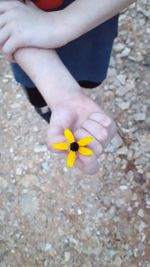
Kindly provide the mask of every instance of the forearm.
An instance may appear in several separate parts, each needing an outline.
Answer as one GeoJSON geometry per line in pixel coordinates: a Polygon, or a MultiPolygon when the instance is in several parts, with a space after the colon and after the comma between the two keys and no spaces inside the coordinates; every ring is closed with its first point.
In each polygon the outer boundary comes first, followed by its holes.
{"type": "Polygon", "coordinates": [[[43,96],[49,107],[53,108],[61,103],[63,98],[67,99],[70,95],[76,94],[80,91],[80,87],[64,65],[59,58],[55,50],[48,50],[32,48],[21,48],[15,53],[14,57],[16,61],[31,79],[39,90],[43,96]]]}
{"type": "Polygon", "coordinates": [[[114,16],[129,5],[135,2],[134,0],[107,0],[103,1],[99,0],[75,0],[73,3],[68,6],[63,10],[64,14],[64,19],[70,30],[70,41],[77,38],[85,33],[101,24],[114,16]]]}

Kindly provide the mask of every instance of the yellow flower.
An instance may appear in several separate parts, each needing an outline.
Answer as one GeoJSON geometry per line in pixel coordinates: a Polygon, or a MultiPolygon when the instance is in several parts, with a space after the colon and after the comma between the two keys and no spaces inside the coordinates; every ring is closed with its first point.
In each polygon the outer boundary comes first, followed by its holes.
{"type": "Polygon", "coordinates": [[[94,155],[94,154],[90,148],[84,147],[89,144],[93,139],[93,137],[89,136],[87,136],[83,138],[78,141],[76,141],[73,134],[72,133],[69,129],[65,129],[64,132],[65,137],[67,142],[63,142],[52,144],[52,147],[56,149],[63,150],[68,150],[69,152],[67,159],[67,166],[71,168],[73,166],[76,159],[76,152],[78,152],[83,155],[86,156],[90,156],[94,155]]]}

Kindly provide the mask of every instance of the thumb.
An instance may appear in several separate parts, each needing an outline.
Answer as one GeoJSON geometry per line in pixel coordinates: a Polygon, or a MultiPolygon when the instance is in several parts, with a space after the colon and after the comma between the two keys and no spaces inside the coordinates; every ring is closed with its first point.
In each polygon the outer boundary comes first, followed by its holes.
{"type": "Polygon", "coordinates": [[[75,117],[74,119],[72,115],[71,117],[69,111],[60,108],[59,110],[58,108],[56,112],[55,109],[52,113],[50,123],[48,127],[47,137],[47,141],[48,149],[52,152],[64,153],[66,151],[57,150],[52,147],[52,144],[66,141],[66,139],[64,135],[64,130],[67,129],[73,130],[73,128],[75,117]]]}

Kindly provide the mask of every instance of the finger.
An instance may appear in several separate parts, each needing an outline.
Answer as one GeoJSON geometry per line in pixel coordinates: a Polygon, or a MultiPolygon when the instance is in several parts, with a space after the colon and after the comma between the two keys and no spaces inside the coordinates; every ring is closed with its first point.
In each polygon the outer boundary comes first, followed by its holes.
{"type": "Polygon", "coordinates": [[[113,137],[116,132],[116,125],[114,121],[107,115],[103,113],[97,112],[98,113],[94,113],[89,116],[89,118],[99,123],[106,128],[111,132],[111,136],[113,137]]]}
{"type": "Polygon", "coordinates": [[[6,28],[8,27],[3,27],[0,31],[0,48],[1,50],[4,44],[8,39],[10,35],[10,31],[6,28]]]}
{"type": "Polygon", "coordinates": [[[6,16],[7,18],[6,14],[1,14],[0,17],[0,29],[4,27],[6,23],[7,19],[6,16]]]}
{"type": "Polygon", "coordinates": [[[92,175],[97,173],[99,169],[99,162],[98,164],[97,157],[95,156],[90,157],[92,158],[88,157],[85,157],[79,154],[77,156],[77,161],[76,159],[75,166],[77,167],[83,172],[86,174],[92,175]]]}
{"type": "Polygon", "coordinates": [[[56,143],[65,142],[66,140],[64,136],[64,130],[63,128],[56,125],[57,126],[50,127],[48,128],[47,141],[48,148],[51,152],[60,153],[64,153],[64,151],[58,150],[52,147],[52,145],[56,143]]]}
{"type": "Polygon", "coordinates": [[[18,1],[0,1],[0,14],[1,14],[11,9],[19,6],[20,4],[20,2],[18,1]]]}
{"type": "Polygon", "coordinates": [[[9,38],[8,38],[4,45],[3,44],[2,51],[3,53],[8,60],[12,60],[13,56],[13,55],[17,49],[18,48],[17,46],[17,42],[16,38],[11,37],[9,38]]]}
{"type": "Polygon", "coordinates": [[[109,134],[106,128],[104,127],[100,124],[95,121],[94,121],[90,119],[87,120],[83,123],[82,128],[83,128],[91,134],[97,141],[101,143],[103,147],[106,147],[107,144],[109,139],[110,139],[109,134]]]}
{"type": "Polygon", "coordinates": [[[108,137],[107,141],[106,139],[105,148],[108,145],[116,133],[116,128],[117,130],[115,122],[107,115],[102,112],[103,113],[99,112],[96,112],[98,113],[94,113],[89,116],[89,118],[97,122],[103,126],[104,127],[105,127],[109,134],[108,137]]]}
{"type": "MultiPolygon", "coordinates": [[[[93,141],[88,144],[87,147],[89,147],[94,153],[98,158],[102,153],[103,151],[103,148],[101,144],[95,139],[93,139],[93,141]]],[[[75,139],[78,140],[82,139],[82,138],[87,136],[90,134],[84,129],[81,128],[75,132],[75,139]]]]}
{"type": "Polygon", "coordinates": [[[96,121],[102,125],[107,128],[111,126],[112,122],[112,119],[104,113],[98,112],[94,112],[96,113],[92,113],[89,117],[91,119],[95,121],[96,121]]]}
{"type": "Polygon", "coordinates": [[[61,110],[55,111],[57,112],[53,111],[52,114],[49,127],[48,128],[47,140],[48,148],[53,152],[63,153],[63,151],[55,150],[57,149],[52,148],[52,144],[59,142],[65,142],[66,140],[66,139],[64,135],[64,129],[68,129],[66,128],[72,129],[72,122],[73,118],[69,116],[70,115],[66,113],[66,111],[59,109],[61,110]]]}

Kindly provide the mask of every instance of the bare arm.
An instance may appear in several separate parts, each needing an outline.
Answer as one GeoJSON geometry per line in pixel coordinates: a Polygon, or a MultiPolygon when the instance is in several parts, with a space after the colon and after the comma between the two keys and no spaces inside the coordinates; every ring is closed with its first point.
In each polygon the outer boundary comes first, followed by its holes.
{"type": "Polygon", "coordinates": [[[16,61],[21,67],[25,71],[35,84],[43,96],[49,107],[53,108],[58,105],[65,100],[65,99],[69,101],[69,96],[77,95],[80,91],[80,87],[64,65],[59,58],[57,54],[54,50],[50,50],[35,48],[22,48],[17,51],[14,56],[16,61]]]}
{"type": "Polygon", "coordinates": [[[111,18],[133,2],[136,2],[133,0],[77,0],[73,1],[70,5],[65,8],[61,10],[53,11],[49,12],[45,12],[39,9],[35,5],[27,4],[31,2],[29,2],[25,5],[20,2],[21,1],[9,0],[6,1],[2,0],[0,2],[0,47],[2,47],[2,50],[5,55],[9,54],[13,54],[18,48],[25,47],[35,47],[48,48],[55,49],[56,47],[60,47],[77,38],[81,36],[85,33],[106,21],[111,18]]]}
{"type": "Polygon", "coordinates": [[[76,0],[71,4],[64,9],[64,18],[70,28],[71,32],[70,36],[70,40],[76,39],[78,37],[101,24],[107,20],[111,18],[122,11],[125,8],[129,5],[135,2],[135,0],[107,0],[103,1],[99,0],[76,0]]]}

